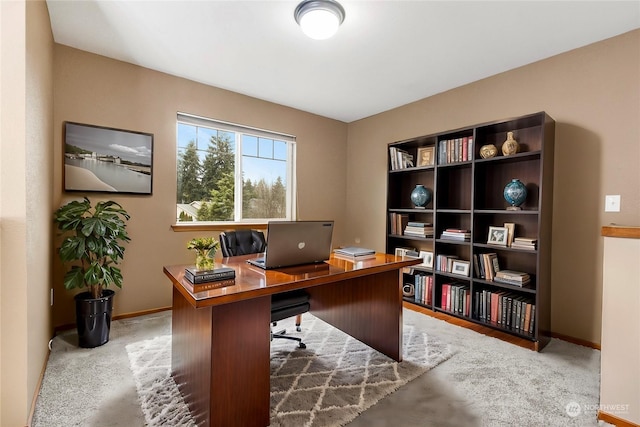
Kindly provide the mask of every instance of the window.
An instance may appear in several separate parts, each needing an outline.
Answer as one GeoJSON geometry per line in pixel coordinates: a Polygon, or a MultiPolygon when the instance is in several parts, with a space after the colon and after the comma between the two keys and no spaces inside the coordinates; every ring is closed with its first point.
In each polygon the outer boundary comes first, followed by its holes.
{"type": "Polygon", "coordinates": [[[274,219],[295,220],[295,137],[179,113],[177,119],[177,223],[210,221],[237,222],[261,222],[274,219]]]}

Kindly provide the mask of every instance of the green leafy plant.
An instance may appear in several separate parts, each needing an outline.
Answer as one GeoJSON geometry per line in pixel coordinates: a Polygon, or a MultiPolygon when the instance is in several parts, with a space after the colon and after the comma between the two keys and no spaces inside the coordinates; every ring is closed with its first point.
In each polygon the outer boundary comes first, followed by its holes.
{"type": "Polygon", "coordinates": [[[101,298],[102,290],[112,284],[122,288],[123,277],[120,268],[116,267],[123,258],[125,249],[121,244],[130,241],[126,228],[126,220],[130,220],[130,215],[117,203],[113,201],[105,201],[99,202],[93,207],[89,199],[85,197],[83,201],[73,201],[57,209],[54,214],[54,219],[64,238],[59,249],[59,256],[63,263],[74,263],[64,275],[64,285],[65,289],[88,288],[94,298],[101,298]]]}
{"type": "Polygon", "coordinates": [[[196,267],[199,269],[205,269],[212,268],[214,265],[213,259],[217,250],[219,249],[219,242],[214,237],[203,237],[190,240],[187,246],[187,249],[196,251],[196,267]]]}

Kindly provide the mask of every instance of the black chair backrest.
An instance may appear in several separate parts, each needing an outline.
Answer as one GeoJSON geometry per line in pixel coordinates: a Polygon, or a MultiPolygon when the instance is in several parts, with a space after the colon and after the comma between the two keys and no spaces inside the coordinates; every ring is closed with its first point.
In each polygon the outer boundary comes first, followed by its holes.
{"type": "Polygon", "coordinates": [[[234,231],[225,231],[220,234],[220,244],[223,256],[226,257],[244,255],[264,252],[266,248],[266,241],[263,232],[256,230],[238,230],[234,231]]]}

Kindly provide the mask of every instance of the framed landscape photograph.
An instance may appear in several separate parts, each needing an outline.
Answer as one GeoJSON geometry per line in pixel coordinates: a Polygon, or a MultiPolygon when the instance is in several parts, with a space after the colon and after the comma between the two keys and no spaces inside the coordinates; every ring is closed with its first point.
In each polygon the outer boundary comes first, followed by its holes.
{"type": "Polygon", "coordinates": [[[64,191],[124,193],[152,195],[153,142],[154,134],[69,122],[64,123],[64,191]]]}
{"type": "Polygon", "coordinates": [[[422,266],[429,268],[433,268],[433,252],[427,251],[420,251],[419,255],[423,260],[422,266]]]}
{"type": "Polygon", "coordinates": [[[451,273],[453,274],[465,276],[469,277],[470,263],[467,261],[455,260],[452,264],[452,269],[451,273]]]}
{"type": "Polygon", "coordinates": [[[507,227],[500,227],[490,226],[489,229],[488,239],[487,243],[489,244],[505,246],[507,245],[508,231],[507,227]]]}
{"type": "Polygon", "coordinates": [[[422,147],[418,148],[417,153],[417,167],[424,166],[430,166],[434,165],[434,157],[435,149],[434,145],[429,147],[422,147]]]}

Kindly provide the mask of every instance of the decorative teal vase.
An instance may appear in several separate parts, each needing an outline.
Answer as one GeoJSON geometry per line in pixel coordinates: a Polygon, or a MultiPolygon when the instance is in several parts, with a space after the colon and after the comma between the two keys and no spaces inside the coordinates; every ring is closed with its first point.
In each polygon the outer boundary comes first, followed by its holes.
{"type": "Polygon", "coordinates": [[[512,179],[505,187],[503,193],[505,199],[510,205],[506,210],[521,210],[520,206],[526,199],[527,195],[527,191],[526,187],[520,180],[516,179],[512,179]]]}
{"type": "Polygon", "coordinates": [[[424,208],[431,200],[431,194],[429,190],[422,185],[418,184],[412,191],[410,196],[412,202],[416,208],[424,208]]]}

